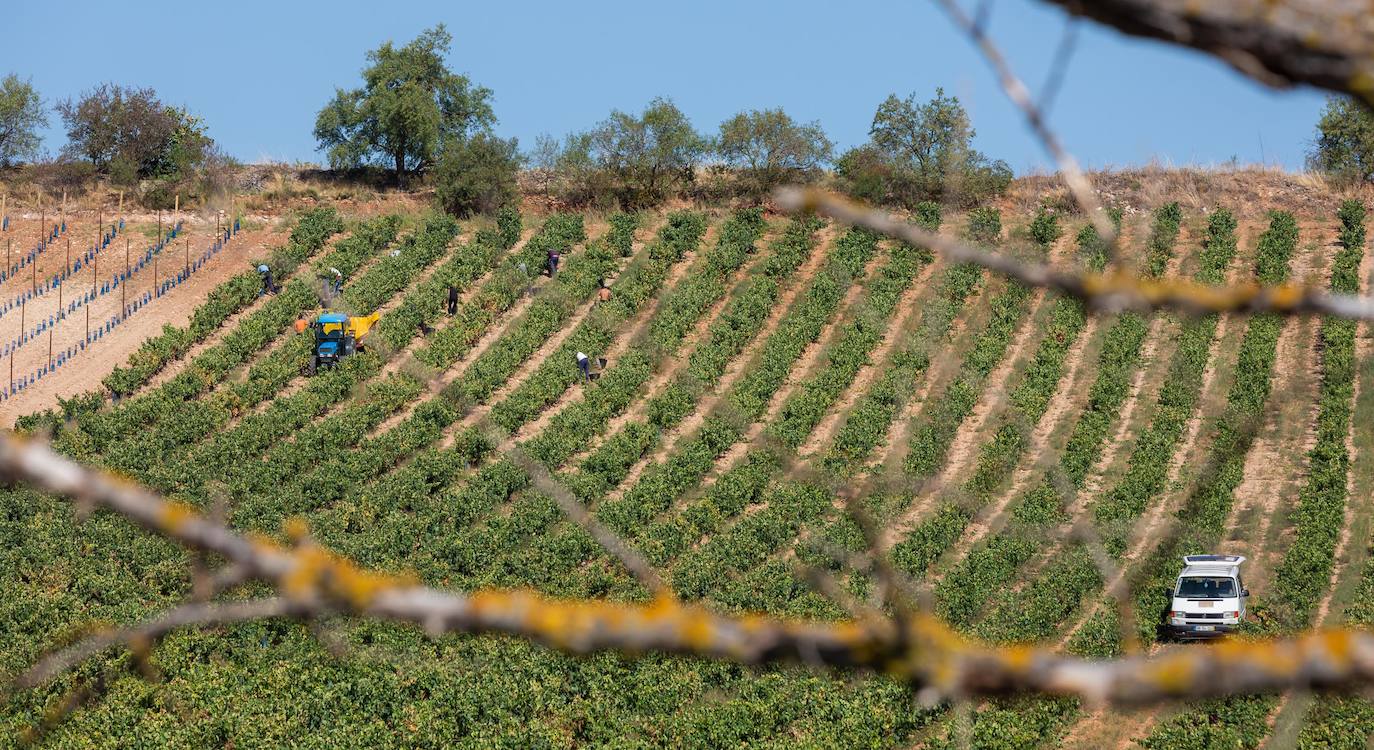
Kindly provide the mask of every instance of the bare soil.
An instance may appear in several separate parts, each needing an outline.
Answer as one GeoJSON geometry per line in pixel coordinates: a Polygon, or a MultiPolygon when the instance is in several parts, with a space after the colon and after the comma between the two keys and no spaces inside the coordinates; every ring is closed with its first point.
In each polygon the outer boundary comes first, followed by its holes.
{"type": "MultiPolygon", "coordinates": [[[[154,300],[76,356],[71,362],[0,405],[0,424],[11,425],[18,416],[56,406],[57,398],[102,389],[101,380],[139,348],[145,338],[160,333],[164,325],[185,326],[195,308],[227,277],[239,273],[286,240],[285,235],[270,229],[245,229],[186,281],[154,300]]],[[[121,294],[110,292],[65,318],[51,330],[54,353],[80,343],[85,337],[86,307],[90,310],[92,329],[120,313],[121,294]]],[[[15,375],[32,372],[47,361],[48,346],[44,336],[21,347],[12,359],[15,375]]],[[[185,233],[175,241],[178,246],[189,238],[193,255],[213,240],[214,224],[198,224],[188,220],[185,233]]],[[[57,296],[51,292],[37,299],[26,315],[26,326],[31,328],[36,318],[57,313],[57,296]]],[[[153,287],[154,271],[150,265],[127,281],[130,295],[153,287]]],[[[166,262],[171,262],[173,274],[183,266],[175,247],[164,249],[157,271],[159,278],[167,274],[166,262]]],[[[0,329],[8,340],[18,333],[20,317],[11,312],[0,320],[0,329]]],[[[146,225],[128,223],[125,230],[131,238],[146,225]]],[[[18,292],[8,281],[0,292],[7,296],[18,292]]],[[[48,262],[58,256],[58,270],[63,262],[53,249],[44,254],[48,262]]],[[[114,244],[100,255],[104,261],[114,244]]],[[[123,267],[121,251],[118,265],[123,267]]],[[[94,270],[105,276],[97,265],[94,270]]],[[[77,289],[73,280],[71,290],[77,289]]]]}

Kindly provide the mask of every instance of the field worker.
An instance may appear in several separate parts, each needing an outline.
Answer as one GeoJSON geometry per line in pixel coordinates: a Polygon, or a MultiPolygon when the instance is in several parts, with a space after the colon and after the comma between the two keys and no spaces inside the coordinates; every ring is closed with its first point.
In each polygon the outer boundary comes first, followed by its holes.
{"type": "Polygon", "coordinates": [[[603,282],[598,291],[598,297],[601,303],[609,302],[611,298],[611,292],[608,286],[603,282]]]}
{"type": "Polygon", "coordinates": [[[259,296],[269,293],[275,293],[276,289],[273,280],[270,268],[266,264],[258,265],[258,271],[262,277],[263,285],[259,296]]]}
{"type": "Polygon", "coordinates": [[[533,286],[529,274],[528,268],[526,263],[522,261],[518,265],[517,267],[525,282],[525,293],[527,296],[533,293],[533,286]]]}
{"type": "Polygon", "coordinates": [[[340,293],[343,281],[343,275],[339,269],[332,267],[329,270],[333,278],[333,293],[336,295],[340,293]]]}
{"type": "Polygon", "coordinates": [[[578,351],[576,355],[577,366],[581,371],[584,376],[584,381],[590,381],[590,359],[584,352],[578,351]]]}
{"type": "Polygon", "coordinates": [[[450,317],[455,316],[458,304],[458,291],[455,285],[449,285],[447,289],[447,312],[450,317]]]}
{"type": "Polygon", "coordinates": [[[555,274],[561,257],[558,249],[549,249],[547,256],[547,266],[549,278],[552,278],[555,274]]]}
{"type": "Polygon", "coordinates": [[[297,318],[294,324],[294,327],[297,333],[304,333],[308,325],[306,320],[302,318],[297,318]]]}

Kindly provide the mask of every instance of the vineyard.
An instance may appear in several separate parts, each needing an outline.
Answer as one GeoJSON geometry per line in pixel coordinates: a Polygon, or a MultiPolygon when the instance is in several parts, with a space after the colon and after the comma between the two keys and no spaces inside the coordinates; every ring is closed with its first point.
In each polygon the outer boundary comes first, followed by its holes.
{"type": "MultiPolygon", "coordinates": [[[[304,535],[362,567],[452,590],[533,589],[555,598],[650,602],[655,594],[560,506],[540,478],[551,475],[599,522],[641,553],[676,597],[720,613],[835,621],[880,598],[880,575],[855,563],[875,541],[845,506],[853,500],[894,568],[926,591],[933,611],[958,632],[997,644],[1043,643],[1067,654],[1105,657],[1196,648],[1164,640],[1159,629],[1183,555],[1216,551],[1245,555],[1251,614],[1239,639],[1294,634],[1319,626],[1373,624],[1374,373],[1366,324],[1317,316],[1101,312],[1078,300],[840,222],[749,207],[581,215],[514,210],[460,222],[440,213],[364,213],[322,204],[276,221],[162,222],[95,216],[10,224],[15,256],[0,280],[0,343],[15,374],[0,406],[19,429],[45,435],[60,454],[116,473],[244,531],[279,542],[304,535]],[[291,326],[326,309],[379,316],[365,351],[309,378],[310,340],[291,326]],[[261,296],[257,263],[269,264],[281,291],[261,296]],[[590,379],[578,368],[579,351],[606,362],[590,379]],[[343,277],[338,295],[321,294],[332,268],[343,277]],[[542,273],[549,250],[563,252],[556,274],[542,273]]],[[[960,747],[1362,747],[1374,730],[1374,702],[1351,694],[1243,695],[1127,711],[1037,695],[927,703],[899,677],[803,666],[754,666],[662,653],[573,655],[508,636],[430,635],[409,625],[339,616],[305,624],[282,617],[171,633],[146,656],[112,648],[38,687],[6,692],[0,722],[4,744],[34,730],[80,685],[100,683],[103,695],[44,732],[53,747],[960,747]]],[[[1217,285],[1304,279],[1336,292],[1370,293],[1365,206],[1331,197],[1319,209],[1197,203],[1166,197],[1107,209],[1122,239],[1111,248],[1088,217],[1007,200],[964,212],[922,203],[908,221],[1009,258],[1217,285]]],[[[65,501],[19,485],[0,494],[0,673],[15,674],[99,624],[137,622],[190,597],[202,558],[104,511],[87,515],[65,501]]],[[[268,588],[252,582],[221,598],[247,598],[268,588]]]]}

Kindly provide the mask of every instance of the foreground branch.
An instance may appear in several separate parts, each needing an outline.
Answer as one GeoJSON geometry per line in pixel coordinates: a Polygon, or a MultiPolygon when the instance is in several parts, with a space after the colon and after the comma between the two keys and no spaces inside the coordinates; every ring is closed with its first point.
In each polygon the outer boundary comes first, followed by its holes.
{"type": "Polygon", "coordinates": [[[417,624],[431,633],[508,633],[575,653],[610,649],[629,654],[657,651],[703,656],[747,664],[793,661],[816,665],[866,668],[904,678],[928,700],[1017,690],[1077,696],[1090,704],[1140,704],[1175,698],[1321,687],[1374,684],[1374,635],[1359,631],[1331,631],[1288,640],[1247,643],[1238,641],[1181,650],[1157,657],[1095,662],[1066,657],[1038,647],[994,647],[960,637],[924,611],[915,613],[900,631],[894,621],[816,622],[722,615],[663,596],[647,604],[553,600],[531,591],[444,592],[397,577],[366,571],[293,533],[300,542],[294,548],[249,538],[137,486],[71,462],[40,443],[0,433],[0,479],[25,482],[43,490],[114,511],[192,549],[219,554],[236,567],[277,588],[283,598],[221,604],[190,604],[123,631],[97,635],[37,664],[23,684],[46,680],[108,647],[158,636],[175,627],[212,625],[282,615],[312,620],[344,613],[417,624]]]}
{"type": "MultiPolygon", "coordinates": [[[[1055,161],[1064,180],[1076,202],[1092,224],[1112,255],[1117,239],[1117,230],[1102,207],[1088,179],[1076,160],[1061,143],[1049,126],[1041,108],[1036,104],[1024,83],[1015,74],[1005,57],[987,34],[985,24],[965,13],[957,0],[937,0],[951,19],[972,41],[994,72],[1005,94],[1022,113],[1029,127],[1055,161]]],[[[1068,54],[1072,49],[1071,40],[1056,56],[1068,54]]],[[[1053,87],[1060,85],[1052,78],[1053,87]]]]}
{"type": "Polygon", "coordinates": [[[971,263],[1005,275],[1033,287],[1044,287],[1081,299],[1094,308],[1108,312],[1174,309],[1189,313],[1233,312],[1238,313],[1269,312],[1288,314],[1316,313],[1360,320],[1374,320],[1374,298],[1329,293],[1317,285],[1297,282],[1271,286],[1249,282],[1226,287],[1215,287],[1184,280],[1147,278],[1125,271],[1098,273],[1053,267],[979,249],[955,239],[929,231],[885,212],[867,207],[817,189],[788,187],[777,190],[773,199],[784,211],[811,212],[937,251],[954,263],[971,263]]]}
{"type": "Polygon", "coordinates": [[[1203,3],[1186,0],[1046,0],[1076,15],[1085,17],[1130,34],[1186,46],[1214,55],[1249,77],[1274,87],[1304,84],[1354,96],[1374,105],[1374,27],[1368,23],[1369,6],[1365,3],[1322,0],[1213,0],[1203,3]]]}
{"type": "Polygon", "coordinates": [[[44,657],[14,681],[17,686],[27,688],[39,685],[60,675],[100,652],[116,646],[139,648],[141,644],[152,643],[171,632],[180,628],[228,624],[288,615],[292,611],[290,601],[279,598],[237,602],[215,603],[195,603],[179,606],[152,619],[129,628],[98,633],[67,648],[44,657]]]}

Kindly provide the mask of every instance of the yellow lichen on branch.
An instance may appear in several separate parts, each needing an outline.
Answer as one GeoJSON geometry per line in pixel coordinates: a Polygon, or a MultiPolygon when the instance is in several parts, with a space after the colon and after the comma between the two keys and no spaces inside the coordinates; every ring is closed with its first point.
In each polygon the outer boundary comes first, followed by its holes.
{"type": "Polygon", "coordinates": [[[808,212],[871,230],[908,243],[929,248],[956,263],[971,263],[1007,276],[1029,286],[1045,288],[1081,299],[1092,307],[1111,312],[1130,310],[1145,312],[1169,308],[1188,313],[1242,313],[1273,312],[1283,314],[1317,313],[1345,318],[1374,321],[1374,298],[1329,293],[1314,284],[1293,283],[1269,286],[1250,282],[1218,287],[1182,280],[1146,278],[1122,269],[1100,274],[1017,259],[1007,254],[994,253],[930,231],[894,215],[815,188],[780,188],[773,196],[781,209],[794,212],[808,212]]]}
{"type": "Polygon", "coordinates": [[[1050,648],[1026,645],[996,646],[961,636],[923,609],[896,617],[870,616],[861,620],[815,621],[723,614],[661,594],[645,603],[554,599],[529,590],[447,591],[423,586],[405,577],[369,570],[310,541],[303,524],[292,524],[293,547],[237,532],[189,508],[70,461],[39,442],[0,433],[0,478],[25,482],[43,490],[108,508],[196,551],[219,554],[241,573],[228,581],[260,580],[278,588],[281,598],[187,603],[143,624],[119,631],[96,633],[44,659],[17,682],[25,687],[41,683],[110,646],[132,648],[141,669],[147,666],[146,649],[173,629],[285,616],[308,620],[342,614],[412,623],[434,633],[505,633],[580,654],[601,649],[636,654],[653,651],[685,654],[755,665],[790,661],[830,667],[855,667],[886,673],[907,681],[925,699],[1019,691],[1077,696],[1089,704],[1140,704],[1180,698],[1318,687],[1374,684],[1374,634],[1353,630],[1323,632],[1285,640],[1224,642],[1160,655],[1095,662],[1061,655],[1050,648]]]}

